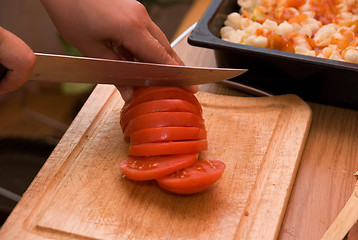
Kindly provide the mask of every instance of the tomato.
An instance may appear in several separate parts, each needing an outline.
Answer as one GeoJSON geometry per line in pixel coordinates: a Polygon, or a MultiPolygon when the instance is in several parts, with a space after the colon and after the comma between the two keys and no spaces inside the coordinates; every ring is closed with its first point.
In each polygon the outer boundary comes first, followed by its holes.
{"type": "Polygon", "coordinates": [[[201,106],[195,95],[181,88],[177,87],[139,87],[134,90],[132,98],[122,109],[122,114],[126,112],[133,107],[141,103],[155,100],[164,99],[181,99],[191,103],[195,106],[201,111],[201,106]]]}
{"type": "Polygon", "coordinates": [[[199,116],[202,114],[201,110],[191,103],[181,99],[162,99],[158,100],[155,100],[147,102],[141,103],[131,108],[127,111],[122,113],[120,122],[123,129],[125,128],[129,121],[134,118],[143,114],[154,112],[190,112],[199,116]]]}
{"type": "Polygon", "coordinates": [[[192,113],[186,112],[157,112],[151,113],[144,114],[134,118],[130,121],[125,129],[122,129],[124,133],[124,138],[128,141],[131,133],[139,130],[148,128],[169,127],[196,127],[200,128],[205,129],[204,119],[192,113]]]}
{"type": "Polygon", "coordinates": [[[130,141],[129,149],[128,153],[129,157],[120,162],[120,167],[128,179],[139,181],[156,180],[159,186],[174,193],[185,194],[189,194],[199,192],[209,187],[219,179],[225,168],[225,164],[220,161],[210,161],[198,160],[198,153],[208,149],[207,139],[207,134],[202,116],[202,108],[195,95],[178,87],[137,87],[134,91],[131,101],[125,104],[121,111],[120,122],[125,140],[130,141]]]}
{"type": "Polygon", "coordinates": [[[199,160],[194,164],[184,169],[178,171],[168,176],[161,178],[156,179],[159,186],[164,189],[171,192],[181,194],[189,194],[196,193],[202,191],[206,189],[217,181],[221,176],[226,166],[223,162],[215,160],[199,160]]]}
{"type": "Polygon", "coordinates": [[[156,156],[160,155],[179,154],[183,154],[196,153],[207,150],[207,140],[201,140],[197,141],[187,141],[169,142],[151,143],[147,143],[135,145],[129,145],[129,155],[134,156],[156,156]]]}
{"type": "Polygon", "coordinates": [[[207,135],[206,130],[200,128],[194,127],[163,127],[159,128],[149,128],[136,131],[130,134],[130,144],[134,145],[139,144],[148,143],[163,142],[167,141],[198,140],[206,139],[207,135]]]}
{"type": "Polygon", "coordinates": [[[129,157],[125,159],[120,162],[120,167],[122,171],[128,179],[140,181],[150,180],[163,177],[173,173],[181,169],[193,165],[197,160],[198,154],[185,154],[183,155],[157,156],[153,157],[129,157]]]}

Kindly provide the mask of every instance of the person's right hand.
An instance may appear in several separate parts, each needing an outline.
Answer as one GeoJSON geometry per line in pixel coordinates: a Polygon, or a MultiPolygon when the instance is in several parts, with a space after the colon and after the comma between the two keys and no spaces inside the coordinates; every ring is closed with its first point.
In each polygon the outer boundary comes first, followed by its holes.
{"type": "Polygon", "coordinates": [[[8,70],[4,77],[0,81],[0,94],[12,91],[17,89],[23,85],[28,79],[30,75],[36,61],[36,57],[30,47],[19,38],[10,32],[1,27],[0,28],[0,64],[7,68],[8,70]]]}

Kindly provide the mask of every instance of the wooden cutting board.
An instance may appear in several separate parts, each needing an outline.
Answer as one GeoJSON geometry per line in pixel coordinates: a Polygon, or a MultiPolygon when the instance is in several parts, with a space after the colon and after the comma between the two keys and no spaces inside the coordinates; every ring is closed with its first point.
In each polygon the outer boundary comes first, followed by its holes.
{"type": "Polygon", "coordinates": [[[201,193],[188,196],[173,195],[158,188],[154,182],[133,182],[123,177],[119,165],[120,160],[127,156],[128,144],[124,141],[119,122],[123,102],[115,87],[102,85],[97,87],[84,106],[91,111],[81,111],[29,188],[1,230],[0,239],[192,239],[275,239],[279,232],[311,121],[311,111],[307,104],[294,95],[256,98],[235,97],[199,92],[197,96],[203,107],[203,112],[208,132],[209,149],[201,154],[201,158],[224,160],[227,167],[221,179],[212,187],[201,193]]]}

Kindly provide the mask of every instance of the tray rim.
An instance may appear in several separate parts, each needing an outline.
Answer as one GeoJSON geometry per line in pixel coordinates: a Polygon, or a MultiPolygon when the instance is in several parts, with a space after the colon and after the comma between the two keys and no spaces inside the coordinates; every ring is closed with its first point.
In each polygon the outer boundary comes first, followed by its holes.
{"type": "Polygon", "coordinates": [[[305,64],[311,64],[321,68],[332,68],[351,72],[358,73],[358,64],[327,59],[299,54],[269,49],[234,43],[223,40],[213,34],[209,29],[209,27],[220,7],[227,1],[236,1],[234,0],[213,0],[197,23],[188,37],[188,44],[195,46],[208,48],[216,50],[232,51],[249,55],[256,54],[263,58],[270,58],[274,57],[281,60],[296,61],[305,64]]]}

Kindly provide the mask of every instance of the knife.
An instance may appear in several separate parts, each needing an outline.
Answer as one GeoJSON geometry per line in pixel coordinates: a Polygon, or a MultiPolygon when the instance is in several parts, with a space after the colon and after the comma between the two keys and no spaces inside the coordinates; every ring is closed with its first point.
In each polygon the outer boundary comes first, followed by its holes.
{"type": "MultiPolygon", "coordinates": [[[[98,84],[113,84],[117,86],[161,86],[166,85],[175,86],[196,85],[216,82],[233,78],[247,71],[246,69],[214,68],[183,66],[159,64],[105,59],[59,55],[35,53],[37,60],[29,80],[53,82],[93,83],[98,84]]],[[[0,78],[5,75],[7,69],[0,65],[0,78]]]]}

